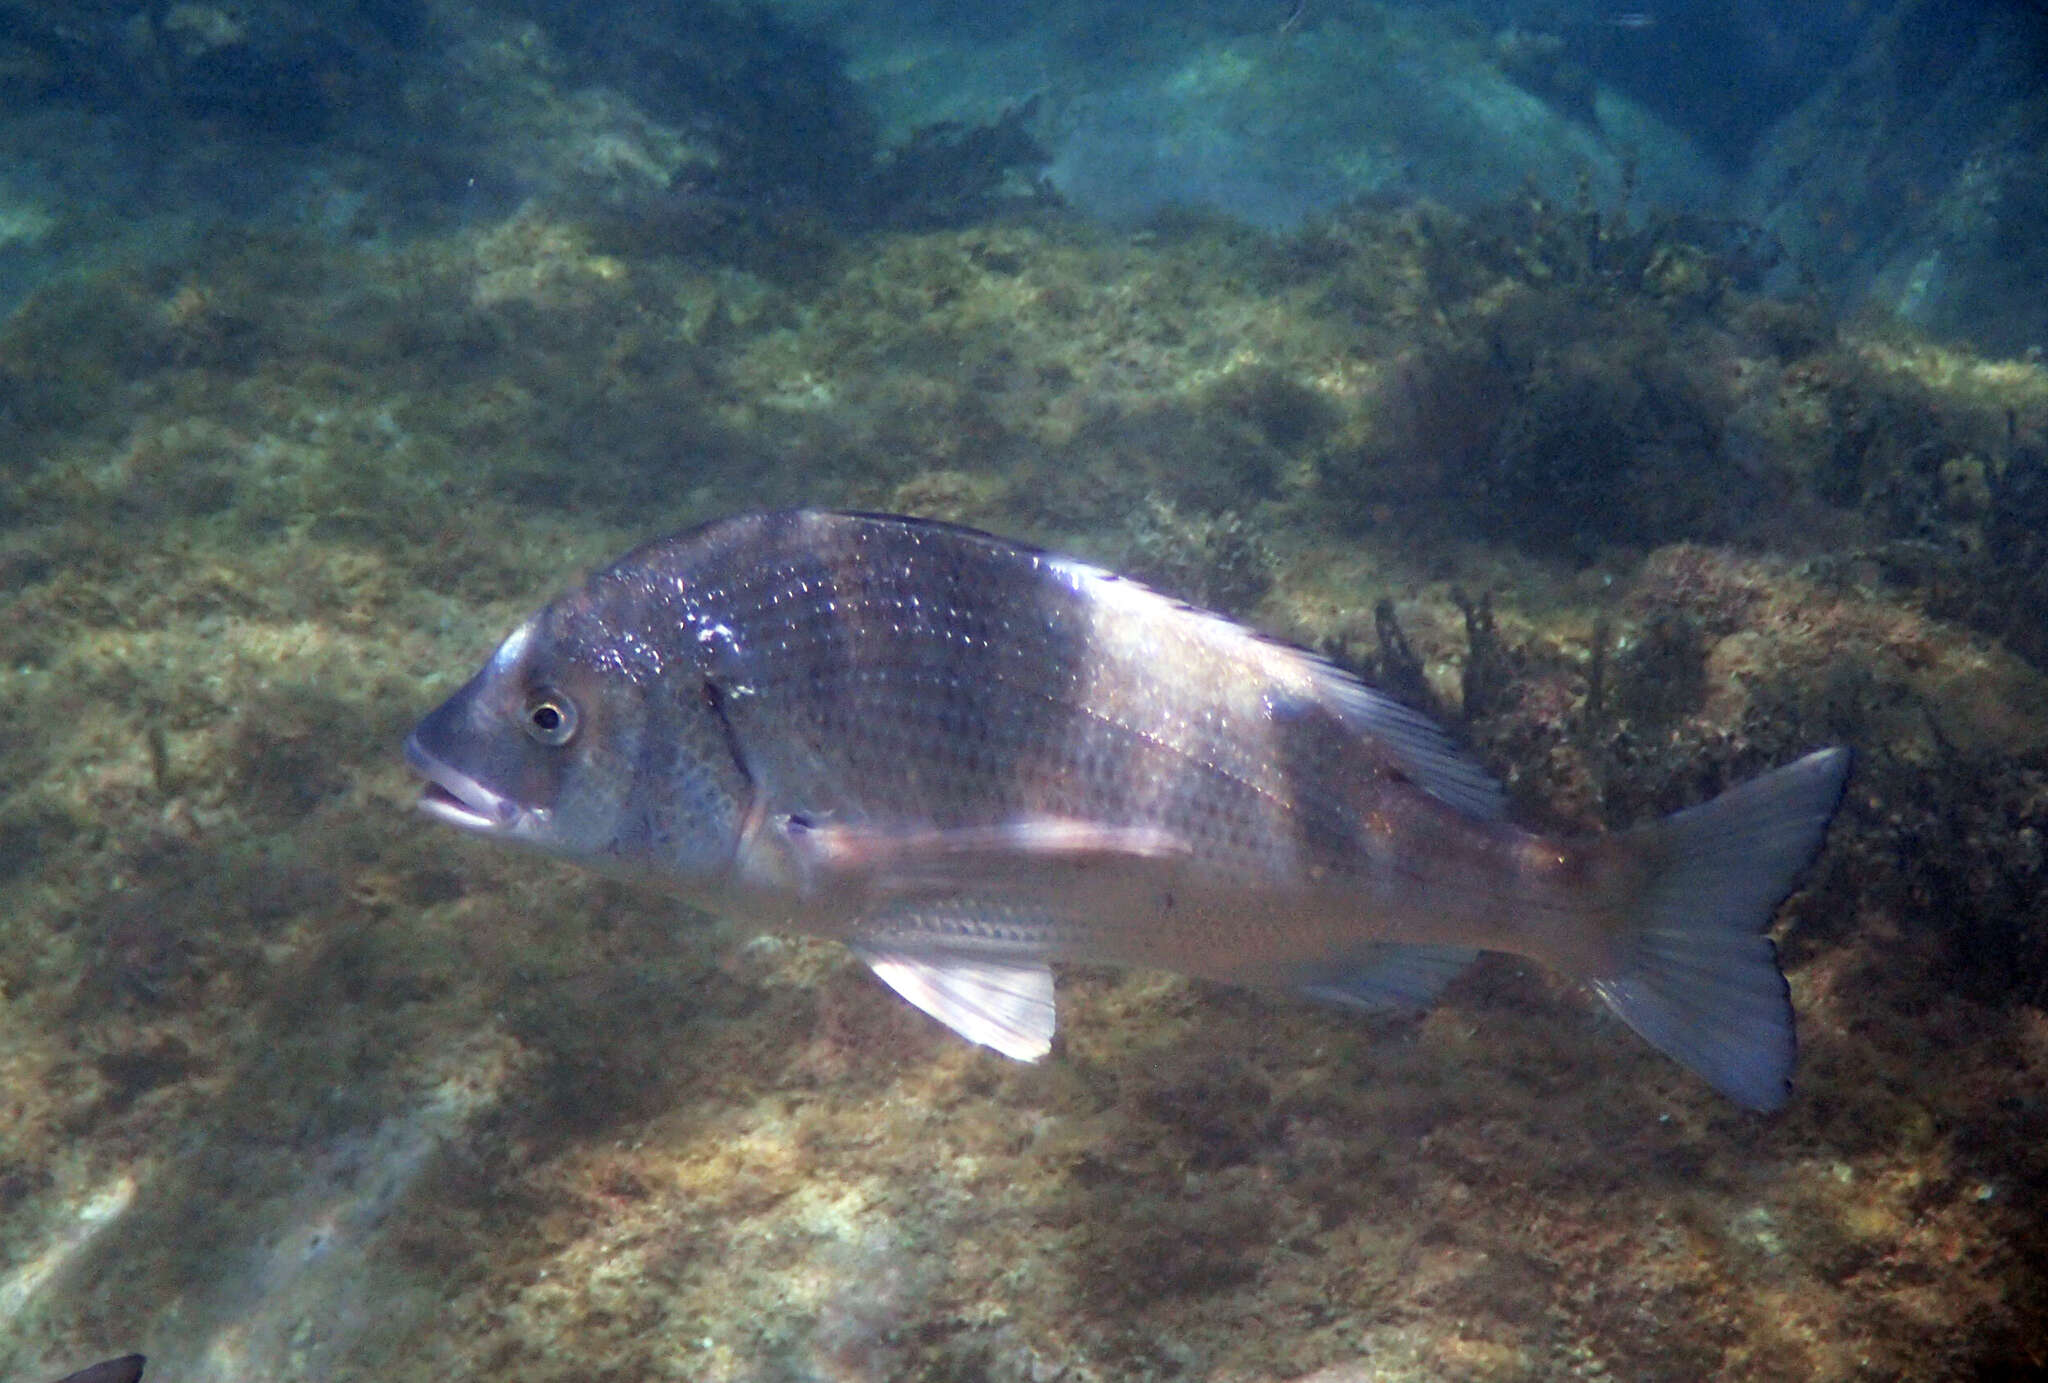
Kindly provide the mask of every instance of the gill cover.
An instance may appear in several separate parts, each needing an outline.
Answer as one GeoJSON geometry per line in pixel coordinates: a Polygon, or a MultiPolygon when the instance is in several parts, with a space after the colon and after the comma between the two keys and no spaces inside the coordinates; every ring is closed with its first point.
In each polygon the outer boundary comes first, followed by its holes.
{"type": "MultiPolygon", "coordinates": [[[[517,628],[470,681],[420,722],[406,744],[408,759],[429,781],[421,809],[451,824],[621,873],[715,874],[728,866],[748,791],[721,713],[687,660],[650,656],[662,632],[635,618],[631,603],[595,582],[517,628]]],[[[688,640],[688,630],[670,628],[666,641],[688,640]]]]}

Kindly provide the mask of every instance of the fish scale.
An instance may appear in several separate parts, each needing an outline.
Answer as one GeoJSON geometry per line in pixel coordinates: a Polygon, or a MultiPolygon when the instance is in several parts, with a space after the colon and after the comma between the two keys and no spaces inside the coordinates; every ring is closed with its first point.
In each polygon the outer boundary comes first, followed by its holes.
{"type": "Polygon", "coordinates": [[[520,625],[465,688],[421,721],[406,744],[430,815],[468,830],[650,883],[760,926],[844,939],[896,992],[970,1039],[1026,1060],[1049,1051],[1056,1017],[1050,961],[1078,960],[1152,966],[1359,1007],[1428,1003],[1482,948],[1526,955],[1581,979],[1636,1030],[1741,1104],[1770,1109],[1786,1098],[1795,1048],[1788,993],[1764,927],[1820,844],[1849,767],[1843,750],[1823,750],[1696,808],[1618,835],[1561,841],[1504,822],[1498,784],[1428,721],[1312,656],[1089,565],[960,527],[888,515],[786,510],[725,520],[643,546],[520,625]]]}
{"type": "MultiPolygon", "coordinates": [[[[1141,731],[1110,708],[1125,698],[1079,694],[1089,653],[1075,637],[1085,622],[1082,596],[1056,581],[1045,581],[1042,560],[1021,552],[954,553],[931,561],[929,534],[914,529],[905,545],[865,541],[831,553],[826,578],[802,580],[782,564],[765,600],[735,600],[736,629],[751,625],[749,604],[770,611],[787,626],[735,671],[755,694],[733,714],[773,744],[772,706],[809,728],[819,757],[831,757],[830,742],[843,737],[845,765],[816,790],[820,798],[848,799],[847,780],[863,785],[857,800],[840,808],[878,815],[930,813],[963,825],[997,812],[1141,813],[1164,825],[1196,830],[1216,815],[1218,783],[1172,791],[1190,772],[1232,756],[1233,744],[1223,727],[1199,744],[1169,729],[1185,720],[1163,706],[1145,708],[1156,724],[1141,731]],[[920,589],[920,617],[902,621],[906,585],[920,589]],[[1001,597],[1021,590],[1035,597],[1028,603],[1001,597]],[[1187,802],[1177,814],[1168,805],[1178,796],[1187,802]]],[[[1238,756],[1221,778],[1256,787],[1258,765],[1238,756]]],[[[714,589],[699,598],[718,607],[726,592],[714,589]]]]}

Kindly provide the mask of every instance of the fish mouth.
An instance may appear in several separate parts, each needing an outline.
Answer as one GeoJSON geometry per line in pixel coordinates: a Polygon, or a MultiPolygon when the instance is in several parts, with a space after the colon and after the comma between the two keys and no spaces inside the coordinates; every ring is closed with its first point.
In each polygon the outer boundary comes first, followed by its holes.
{"type": "Polygon", "coordinates": [[[517,804],[432,756],[420,744],[416,734],[407,738],[404,748],[409,765],[427,781],[416,807],[424,814],[464,830],[498,835],[512,830],[522,811],[517,804]]]}

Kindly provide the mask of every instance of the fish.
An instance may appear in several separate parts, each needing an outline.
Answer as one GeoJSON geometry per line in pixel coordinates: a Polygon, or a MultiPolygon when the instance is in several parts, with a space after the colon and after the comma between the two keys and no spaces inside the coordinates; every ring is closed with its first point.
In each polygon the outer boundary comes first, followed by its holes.
{"type": "Polygon", "coordinates": [[[466,684],[420,720],[403,745],[428,818],[664,890],[748,927],[841,940],[894,992],[965,1038],[1023,1062],[1047,1055],[1055,1032],[1054,961],[1156,968],[1362,1010],[1424,1008],[1483,950],[1525,956],[1581,981],[1634,1031],[1740,1106],[1767,1112],[1787,1101],[1797,1048],[1790,994],[1766,928],[1820,848],[1847,779],[1849,752],[1826,747],[1671,816],[1621,832],[1561,838],[1512,825],[1498,781],[1434,722],[1312,654],[1080,560],[947,523],[888,514],[790,509],[733,516],[642,545],[517,625],[466,684]]]}
{"type": "Polygon", "coordinates": [[[56,1383],[138,1383],[146,1360],[142,1354],[133,1354],[108,1360],[65,1376],[56,1383]]]}

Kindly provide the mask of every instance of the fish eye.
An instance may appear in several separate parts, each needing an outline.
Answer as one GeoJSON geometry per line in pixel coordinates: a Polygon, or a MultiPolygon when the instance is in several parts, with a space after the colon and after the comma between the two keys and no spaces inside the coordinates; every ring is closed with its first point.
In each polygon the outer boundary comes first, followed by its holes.
{"type": "Polygon", "coordinates": [[[575,704],[568,697],[551,688],[541,688],[530,694],[525,707],[525,727],[529,736],[542,745],[556,747],[566,744],[574,735],[579,722],[575,704]]]}

